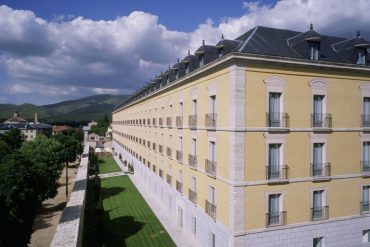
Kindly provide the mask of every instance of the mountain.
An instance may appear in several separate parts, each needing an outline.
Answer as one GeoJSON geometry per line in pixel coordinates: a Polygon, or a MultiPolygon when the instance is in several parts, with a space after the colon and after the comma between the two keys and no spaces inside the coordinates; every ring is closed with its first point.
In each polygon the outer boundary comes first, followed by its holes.
{"type": "Polygon", "coordinates": [[[14,112],[18,111],[21,117],[32,121],[34,117],[34,113],[38,113],[40,121],[45,122],[61,122],[84,121],[98,120],[104,117],[105,113],[111,116],[111,113],[116,106],[121,103],[128,96],[124,95],[112,95],[105,94],[101,95],[96,95],[74,100],[64,101],[59,103],[40,106],[26,103],[18,106],[10,104],[0,104],[0,122],[11,117],[14,112]]]}

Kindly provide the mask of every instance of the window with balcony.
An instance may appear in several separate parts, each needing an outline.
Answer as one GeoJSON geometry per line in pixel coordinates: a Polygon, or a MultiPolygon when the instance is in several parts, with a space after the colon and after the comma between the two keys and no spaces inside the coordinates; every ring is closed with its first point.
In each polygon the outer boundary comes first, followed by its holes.
{"type": "Polygon", "coordinates": [[[286,224],[286,212],[282,210],[281,200],[282,195],[280,194],[270,194],[268,197],[268,206],[267,210],[268,210],[266,217],[266,226],[268,227],[273,226],[282,225],[286,224]]]}
{"type": "Polygon", "coordinates": [[[362,189],[362,194],[361,211],[363,213],[369,213],[370,211],[370,187],[369,185],[367,186],[363,186],[362,189]]]}
{"type": "Polygon", "coordinates": [[[189,117],[189,128],[194,129],[196,128],[197,124],[197,101],[198,100],[194,99],[192,101],[192,113],[189,117]]]}
{"type": "Polygon", "coordinates": [[[282,144],[280,143],[271,143],[273,144],[269,144],[268,156],[267,175],[267,180],[280,180],[287,179],[288,177],[288,170],[287,166],[283,165],[281,156],[282,152],[282,144]]]}
{"type": "Polygon", "coordinates": [[[196,151],[197,147],[196,148],[197,144],[197,143],[195,138],[192,138],[191,141],[191,153],[189,155],[188,163],[191,168],[196,169],[197,167],[197,155],[196,151]]]}
{"type": "Polygon", "coordinates": [[[207,198],[206,203],[205,210],[206,208],[206,213],[214,219],[216,219],[216,204],[215,199],[216,201],[215,194],[215,188],[213,186],[209,186],[208,189],[208,200],[207,198]]]}
{"type": "Polygon", "coordinates": [[[328,206],[325,206],[324,195],[324,190],[318,190],[313,192],[312,206],[311,213],[312,220],[319,220],[328,219],[328,206]]]}
{"type": "Polygon", "coordinates": [[[188,195],[189,196],[189,200],[195,204],[197,203],[197,182],[195,177],[191,177],[191,188],[189,188],[188,195]]]}
{"type": "Polygon", "coordinates": [[[185,73],[188,74],[190,73],[190,63],[185,63],[185,73]]]}
{"type": "Polygon", "coordinates": [[[363,173],[370,173],[370,142],[366,141],[362,143],[362,154],[361,171],[363,173]]]}
{"type": "Polygon", "coordinates": [[[209,152],[208,159],[206,159],[205,170],[207,174],[208,175],[212,177],[216,177],[216,143],[212,141],[210,141],[209,144],[209,152]]]}
{"type": "Polygon", "coordinates": [[[362,127],[370,127],[370,97],[363,97],[363,105],[362,122],[362,127]]]}
{"type": "Polygon", "coordinates": [[[180,193],[182,194],[183,190],[183,181],[182,183],[183,179],[182,170],[179,170],[178,173],[178,180],[176,182],[176,190],[180,193]]]}
{"type": "Polygon", "coordinates": [[[182,128],[183,124],[183,102],[180,102],[179,105],[179,114],[176,118],[176,124],[177,128],[182,128]]]}
{"type": "Polygon", "coordinates": [[[224,54],[224,48],[222,47],[218,49],[218,56],[219,58],[223,56],[224,54]]]}
{"type": "Polygon", "coordinates": [[[325,152],[324,146],[326,145],[323,143],[314,143],[313,146],[313,153],[311,169],[311,174],[313,177],[326,176],[330,176],[330,164],[326,162],[325,163],[325,158],[324,156],[325,152]]]}
{"type": "Polygon", "coordinates": [[[183,161],[183,138],[181,137],[179,137],[179,148],[176,153],[176,158],[179,163],[182,163],[183,161]]]}
{"type": "Polygon", "coordinates": [[[325,105],[326,105],[325,99],[326,100],[324,95],[314,95],[313,98],[313,106],[312,123],[312,127],[329,128],[331,128],[331,115],[326,113],[325,105]]]}
{"type": "Polygon", "coordinates": [[[209,112],[210,113],[206,114],[205,119],[206,121],[205,126],[209,128],[215,128],[216,126],[216,116],[217,118],[216,111],[216,95],[212,95],[214,96],[210,96],[209,101],[209,112]]]}

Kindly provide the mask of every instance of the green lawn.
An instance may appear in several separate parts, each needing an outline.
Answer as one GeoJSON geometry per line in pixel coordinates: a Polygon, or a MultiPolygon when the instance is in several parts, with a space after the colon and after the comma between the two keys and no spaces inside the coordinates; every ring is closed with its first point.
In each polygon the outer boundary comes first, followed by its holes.
{"type": "Polygon", "coordinates": [[[94,200],[94,196],[93,181],[89,182],[85,213],[84,229],[83,246],[157,246],[159,247],[176,246],[166,231],[135,187],[128,176],[120,176],[118,177],[107,178],[101,180],[100,202],[94,200]],[[100,213],[96,209],[103,208],[100,213]]]}
{"type": "Polygon", "coordinates": [[[108,156],[104,157],[99,157],[98,161],[99,169],[99,174],[111,173],[116,172],[120,172],[121,170],[113,158],[114,157],[108,156]]]}

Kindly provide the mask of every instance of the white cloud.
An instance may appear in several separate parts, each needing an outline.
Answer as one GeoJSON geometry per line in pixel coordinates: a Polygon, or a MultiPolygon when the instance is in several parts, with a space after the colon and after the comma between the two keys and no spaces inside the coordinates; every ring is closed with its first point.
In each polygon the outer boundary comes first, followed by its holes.
{"type": "MultiPolygon", "coordinates": [[[[264,5],[257,2],[244,2],[242,7],[245,11],[244,15],[235,17],[225,17],[217,25],[210,19],[200,25],[192,32],[187,33],[168,29],[165,25],[160,24],[157,16],[139,11],[111,20],[95,21],[81,17],[65,16],[56,16],[51,22],[38,18],[32,11],[16,10],[0,5],[0,71],[4,71],[8,78],[0,79],[0,88],[5,88],[6,93],[17,94],[29,94],[38,95],[48,101],[53,101],[55,97],[64,98],[91,93],[126,93],[148,80],[184,56],[189,48],[193,52],[200,46],[203,38],[207,44],[214,44],[218,42],[222,33],[228,38],[233,39],[257,25],[261,25],[303,31],[308,30],[309,24],[313,22],[315,30],[327,34],[352,37],[359,28],[363,35],[370,40],[370,16],[367,12],[370,8],[370,1],[366,0],[327,0],[283,0],[274,4],[264,5]]],[[[1,95],[3,101],[5,96],[1,95]]]]}

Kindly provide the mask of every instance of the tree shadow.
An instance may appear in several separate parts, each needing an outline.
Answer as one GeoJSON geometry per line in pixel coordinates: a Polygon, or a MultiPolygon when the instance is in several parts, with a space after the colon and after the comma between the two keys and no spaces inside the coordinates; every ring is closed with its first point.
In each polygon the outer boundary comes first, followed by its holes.
{"type": "Polygon", "coordinates": [[[36,231],[40,229],[42,229],[50,227],[51,225],[49,222],[49,220],[53,218],[55,216],[56,212],[61,211],[65,208],[66,204],[66,202],[62,202],[53,206],[50,207],[48,206],[53,204],[44,204],[40,211],[39,212],[37,218],[36,218],[33,226],[33,230],[36,231]]]}
{"type": "Polygon", "coordinates": [[[101,199],[103,200],[108,198],[119,194],[126,190],[124,189],[126,188],[118,187],[102,187],[100,190],[101,199]]]}
{"type": "Polygon", "coordinates": [[[126,246],[126,239],[134,235],[140,231],[144,227],[145,223],[136,221],[134,217],[130,216],[123,216],[118,218],[110,219],[107,211],[104,216],[103,223],[103,232],[102,245],[110,247],[111,246],[126,246]]]}
{"type": "Polygon", "coordinates": [[[98,165],[106,163],[105,162],[105,161],[101,159],[98,159],[97,163],[98,165]]]}

